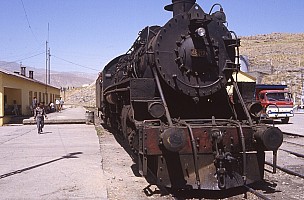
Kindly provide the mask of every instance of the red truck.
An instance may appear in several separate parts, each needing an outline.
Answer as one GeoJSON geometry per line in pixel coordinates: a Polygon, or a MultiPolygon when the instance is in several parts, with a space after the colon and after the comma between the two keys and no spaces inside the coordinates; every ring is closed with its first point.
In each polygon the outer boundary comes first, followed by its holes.
{"type": "Polygon", "coordinates": [[[255,99],[261,103],[263,107],[263,111],[262,112],[261,117],[265,119],[281,119],[282,123],[288,123],[289,119],[289,118],[294,116],[293,109],[293,104],[292,97],[291,93],[287,90],[287,85],[273,85],[261,84],[257,84],[255,88],[255,99]]]}

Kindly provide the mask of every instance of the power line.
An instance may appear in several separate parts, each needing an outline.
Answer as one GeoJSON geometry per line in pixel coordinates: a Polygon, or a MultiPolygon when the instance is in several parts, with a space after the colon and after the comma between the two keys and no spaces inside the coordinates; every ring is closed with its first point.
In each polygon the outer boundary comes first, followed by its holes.
{"type": "Polygon", "coordinates": [[[35,39],[38,44],[39,44],[39,42],[31,27],[27,14],[23,1],[24,0],[20,0],[22,4],[25,15],[28,25],[28,26],[31,31],[31,32],[35,39]]]}
{"type": "Polygon", "coordinates": [[[92,68],[82,65],[75,63],[71,61],[69,61],[65,59],[58,57],[54,55],[51,55],[54,57],[60,60],[64,61],[68,63],[82,67],[88,69],[96,71],[101,71],[99,70],[92,68]]]}
{"type": "Polygon", "coordinates": [[[1,67],[8,65],[12,63],[14,63],[29,59],[40,55],[45,53],[46,52],[43,52],[36,54],[28,57],[17,60],[11,62],[7,62],[6,64],[0,66],[1,67]]]}

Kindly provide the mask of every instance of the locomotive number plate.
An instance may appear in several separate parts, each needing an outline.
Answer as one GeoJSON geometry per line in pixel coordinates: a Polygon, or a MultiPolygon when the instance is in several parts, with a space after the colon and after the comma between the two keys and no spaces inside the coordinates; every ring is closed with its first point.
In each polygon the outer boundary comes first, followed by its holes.
{"type": "Polygon", "coordinates": [[[191,49],[191,56],[196,57],[206,57],[207,56],[207,52],[205,50],[201,49],[191,49]]]}

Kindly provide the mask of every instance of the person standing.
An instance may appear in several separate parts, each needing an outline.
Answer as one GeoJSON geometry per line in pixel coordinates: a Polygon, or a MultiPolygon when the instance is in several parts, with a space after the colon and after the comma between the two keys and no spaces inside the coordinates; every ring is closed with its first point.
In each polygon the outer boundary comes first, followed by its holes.
{"type": "Polygon", "coordinates": [[[61,96],[59,101],[60,103],[60,112],[63,108],[63,106],[64,102],[61,96]]]}
{"type": "Polygon", "coordinates": [[[31,108],[32,115],[33,113],[34,115],[34,112],[37,106],[37,98],[35,97],[33,97],[31,108]]]}
{"type": "Polygon", "coordinates": [[[39,103],[39,105],[34,111],[34,120],[36,120],[38,130],[38,134],[42,133],[43,130],[42,129],[44,126],[44,116],[47,120],[46,112],[45,114],[44,104],[43,103],[39,103]]]}
{"type": "Polygon", "coordinates": [[[51,113],[54,112],[55,112],[55,106],[53,102],[51,101],[49,105],[49,108],[51,113]]]}
{"type": "Polygon", "coordinates": [[[59,112],[60,112],[60,103],[59,99],[56,99],[55,101],[56,107],[56,111],[59,112]]]}
{"type": "Polygon", "coordinates": [[[19,115],[19,110],[16,100],[14,100],[13,103],[13,110],[12,111],[14,115],[15,113],[15,116],[19,115]]]}
{"type": "Polygon", "coordinates": [[[32,101],[32,107],[34,110],[37,106],[37,98],[35,96],[32,101]]]}

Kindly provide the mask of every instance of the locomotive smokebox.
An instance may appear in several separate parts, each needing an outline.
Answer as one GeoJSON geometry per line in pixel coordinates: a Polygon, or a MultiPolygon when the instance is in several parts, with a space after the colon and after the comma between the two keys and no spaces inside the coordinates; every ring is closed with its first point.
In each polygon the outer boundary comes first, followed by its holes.
{"type": "Polygon", "coordinates": [[[173,11],[173,16],[175,16],[182,13],[187,12],[191,9],[194,4],[195,4],[196,0],[172,0],[172,4],[165,6],[165,10],[169,11],[173,11]]]}

